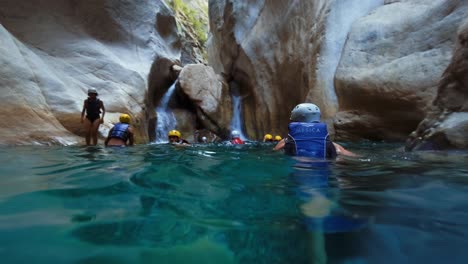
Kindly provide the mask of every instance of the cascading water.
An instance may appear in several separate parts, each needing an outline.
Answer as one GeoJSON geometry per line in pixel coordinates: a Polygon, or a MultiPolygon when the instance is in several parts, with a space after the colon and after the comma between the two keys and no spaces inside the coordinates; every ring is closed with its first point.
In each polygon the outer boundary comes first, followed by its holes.
{"type": "Polygon", "coordinates": [[[240,95],[232,95],[233,107],[233,117],[231,123],[231,131],[235,130],[239,131],[241,139],[245,140],[246,138],[243,132],[242,127],[242,99],[240,95]]]}
{"type": "Polygon", "coordinates": [[[317,74],[319,79],[322,83],[327,98],[324,98],[336,106],[337,104],[337,99],[334,87],[334,76],[339,63],[344,45],[348,34],[354,21],[366,15],[376,8],[384,4],[384,0],[335,0],[331,5],[330,12],[327,19],[326,26],[325,41],[321,52],[317,74]]]}
{"type": "Polygon", "coordinates": [[[156,109],[157,118],[156,135],[156,143],[168,143],[167,135],[170,130],[175,129],[177,122],[173,113],[168,106],[169,101],[175,90],[177,79],[168,90],[163,97],[159,105],[156,109]]]}

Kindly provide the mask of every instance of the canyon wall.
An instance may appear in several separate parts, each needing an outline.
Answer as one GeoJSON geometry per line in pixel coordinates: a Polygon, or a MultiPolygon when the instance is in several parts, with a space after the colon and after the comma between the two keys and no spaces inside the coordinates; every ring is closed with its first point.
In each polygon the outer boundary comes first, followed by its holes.
{"type": "Polygon", "coordinates": [[[83,144],[83,133],[80,118],[83,102],[87,98],[87,88],[96,88],[107,109],[104,126],[100,129],[101,135],[107,135],[107,131],[118,119],[119,113],[130,113],[138,132],[137,138],[141,141],[147,138],[147,116],[146,105],[148,77],[153,64],[159,57],[175,62],[180,56],[181,46],[174,17],[168,7],[160,0],[122,0],[118,1],[102,0],[40,0],[36,1],[4,0],[0,2],[0,64],[0,86],[2,90],[0,97],[4,104],[0,113],[0,144],[83,144]]]}
{"type": "Polygon", "coordinates": [[[391,1],[303,1],[257,0],[246,3],[230,0],[210,1],[211,39],[209,43],[209,63],[235,87],[230,93],[240,93],[243,97],[243,108],[245,129],[249,137],[259,140],[266,133],[287,133],[287,125],[291,109],[297,104],[303,102],[313,102],[321,107],[324,119],[337,140],[371,140],[404,141],[425,117],[436,95],[439,81],[452,58],[457,36],[457,30],[468,13],[468,1],[452,0],[423,1],[419,0],[391,1]],[[344,34],[344,40],[336,36],[344,34]],[[343,46],[335,45],[342,40],[343,46]],[[332,60],[338,60],[334,66],[332,60]]]}

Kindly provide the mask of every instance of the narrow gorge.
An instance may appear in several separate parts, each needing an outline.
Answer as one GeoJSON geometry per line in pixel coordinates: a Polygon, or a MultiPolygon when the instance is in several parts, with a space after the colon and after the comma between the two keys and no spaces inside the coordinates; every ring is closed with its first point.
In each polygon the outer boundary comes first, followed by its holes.
{"type": "Polygon", "coordinates": [[[105,136],[121,113],[129,113],[136,130],[137,143],[158,142],[165,132],[157,132],[163,117],[157,110],[169,89],[173,87],[173,93],[164,105],[174,117],[167,128],[174,124],[191,141],[198,141],[203,136],[221,140],[226,139],[236,123],[249,140],[261,140],[265,133],[286,135],[290,112],[295,105],[302,102],[312,102],[319,105],[336,141],[374,140],[406,143],[406,149],[467,149],[468,106],[467,102],[468,0],[385,0],[347,1],[259,0],[245,1],[223,0],[134,0],[111,1],[107,0],[41,0],[36,2],[5,0],[0,3],[0,83],[4,105],[1,112],[0,145],[70,145],[83,144],[83,131],[80,116],[87,89],[96,88],[106,107],[105,123],[100,128],[101,137],[105,136]],[[232,122],[240,110],[240,122],[232,122]]]}

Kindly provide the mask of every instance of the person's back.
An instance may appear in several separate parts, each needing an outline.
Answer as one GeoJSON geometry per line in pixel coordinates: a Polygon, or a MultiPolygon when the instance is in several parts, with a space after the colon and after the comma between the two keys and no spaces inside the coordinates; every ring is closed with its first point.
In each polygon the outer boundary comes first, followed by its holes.
{"type": "Polygon", "coordinates": [[[119,119],[120,123],[115,124],[113,128],[110,130],[107,138],[105,142],[106,147],[107,146],[125,146],[130,145],[131,147],[134,143],[134,135],[133,130],[129,124],[130,122],[130,116],[126,114],[122,114],[119,119]],[[127,143],[128,140],[128,145],[127,143]]]}
{"type": "Polygon", "coordinates": [[[327,127],[325,123],[317,122],[310,123],[304,122],[293,122],[288,125],[289,133],[284,148],[286,154],[291,155],[298,156],[311,157],[320,159],[335,158],[336,156],[336,151],[332,143],[329,138],[327,127]]]}
{"type": "Polygon", "coordinates": [[[292,122],[288,125],[289,132],[288,137],[282,140],[275,146],[274,150],[279,150],[284,149],[285,153],[291,155],[309,157],[320,159],[336,158],[337,154],[342,154],[350,156],[355,156],[355,154],[346,150],[341,146],[335,143],[330,140],[326,124],[320,121],[321,114],[319,108],[315,104],[307,103],[303,103],[298,105],[292,110],[290,119],[292,122]]]}

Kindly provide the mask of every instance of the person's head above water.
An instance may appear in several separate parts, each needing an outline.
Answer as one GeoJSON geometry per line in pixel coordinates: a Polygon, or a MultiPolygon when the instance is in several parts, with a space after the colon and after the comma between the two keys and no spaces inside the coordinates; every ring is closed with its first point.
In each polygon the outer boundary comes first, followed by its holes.
{"type": "Polygon", "coordinates": [[[179,141],[181,137],[181,133],[177,130],[172,130],[168,132],[169,143],[170,142],[175,142],[173,141],[177,142],[179,141]]]}
{"type": "Polygon", "coordinates": [[[290,120],[294,122],[306,122],[304,123],[320,122],[321,113],[319,108],[317,105],[310,103],[302,103],[298,105],[292,110],[290,120]]]}
{"type": "Polygon", "coordinates": [[[240,138],[240,134],[239,131],[235,130],[234,129],[231,133],[231,138],[234,138],[232,139],[236,138],[240,138]]]}
{"type": "Polygon", "coordinates": [[[266,134],[264,137],[264,141],[273,141],[273,136],[270,134],[266,134]]]}
{"type": "Polygon", "coordinates": [[[119,118],[120,123],[123,123],[130,124],[130,120],[131,120],[130,116],[127,114],[121,114],[119,118]]]}

